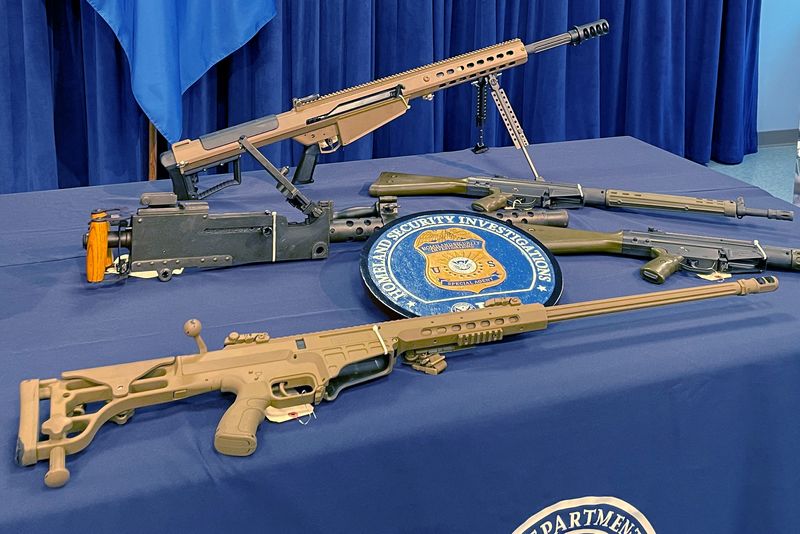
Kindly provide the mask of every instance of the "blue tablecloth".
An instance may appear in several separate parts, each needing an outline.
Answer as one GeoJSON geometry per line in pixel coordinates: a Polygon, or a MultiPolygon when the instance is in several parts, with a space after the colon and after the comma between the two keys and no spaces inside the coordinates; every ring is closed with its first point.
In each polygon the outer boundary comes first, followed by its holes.
{"type": "MultiPolygon", "coordinates": [[[[253,265],[221,270],[187,272],[168,283],[131,279],[122,285],[90,286],[85,281],[81,236],[92,208],[136,207],[140,192],[168,189],[169,183],[157,182],[0,196],[0,336],[2,340],[0,392],[4,461],[0,462],[0,532],[30,532],[85,528],[102,532],[194,531],[321,532],[510,532],[534,513],[558,501],[592,495],[615,496],[637,507],[659,532],[783,532],[800,522],[800,439],[799,275],[780,272],[781,288],[774,294],[716,300],[556,324],[547,330],[451,355],[446,373],[432,378],[402,367],[384,379],[345,391],[335,402],[321,405],[310,424],[262,424],[257,453],[247,458],[224,457],[213,450],[213,432],[231,397],[212,394],[139,411],[126,426],[106,425],[85,452],[67,458],[72,480],[59,491],[43,487],[44,461],[31,468],[18,468],[12,460],[18,416],[18,384],[22,379],[55,377],[62,371],[195,351],[193,341],[181,333],[186,318],[201,318],[208,346],[219,347],[227,332],[269,331],[274,337],[388,319],[368,298],[358,274],[359,243],[333,244],[328,261],[253,265]]],[[[760,190],[628,137],[540,145],[531,149],[539,170],[547,179],[627,189],[732,199],[741,194],[755,207],[790,207],[760,190]]],[[[477,173],[529,177],[522,155],[511,147],[476,156],[469,151],[324,165],[317,168],[316,183],[303,189],[315,199],[333,199],[338,207],[371,203],[366,186],[383,170],[458,176],[477,173]]],[[[606,231],[648,228],[753,239],[773,245],[800,246],[798,223],[588,209],[571,211],[571,227],[606,231]]],[[[562,303],[705,284],[687,273],[678,273],[660,288],[639,277],[640,260],[620,257],[560,257],[565,283],[562,303]]],[[[296,217],[263,173],[249,173],[241,185],[210,198],[215,211],[274,209],[296,217]]],[[[455,197],[401,198],[401,213],[436,208],[466,209],[469,200],[455,197]]]]}

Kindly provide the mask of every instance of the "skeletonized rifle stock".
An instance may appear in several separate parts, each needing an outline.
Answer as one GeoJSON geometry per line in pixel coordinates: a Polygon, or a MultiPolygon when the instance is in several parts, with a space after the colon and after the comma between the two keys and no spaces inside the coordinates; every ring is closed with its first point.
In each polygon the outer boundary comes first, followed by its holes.
{"type": "Polygon", "coordinates": [[[445,369],[444,353],[465,349],[478,344],[498,341],[510,335],[545,329],[550,323],[586,317],[725,296],[771,292],[778,288],[777,278],[769,277],[698,287],[547,307],[537,304],[521,305],[518,299],[490,299],[486,307],[463,312],[405,319],[271,339],[266,333],[228,335],[221,350],[209,351],[200,336],[201,326],[198,320],[187,321],[183,330],[197,341],[198,353],[66,372],[59,379],[25,380],[20,385],[20,420],[16,458],[18,465],[32,465],[49,458],[50,467],[44,479],[47,487],[61,487],[70,479],[64,457],[85,449],[105,422],[126,423],[136,409],[216,391],[235,393],[236,399],[223,416],[215,432],[214,445],[219,453],[236,456],[251,455],[256,449],[258,428],[265,418],[277,423],[313,413],[313,405],[334,400],[344,388],[389,374],[397,358],[424,373],[437,374],[445,369]],[[50,400],[46,420],[40,424],[40,404],[41,400],[50,400]]]}
{"type": "MultiPolygon", "coordinates": [[[[239,183],[241,179],[237,162],[246,149],[240,141],[245,138],[255,148],[286,139],[293,139],[307,147],[292,179],[293,183],[311,183],[318,154],[331,152],[360,138],[403,114],[409,109],[411,100],[418,97],[430,99],[436,91],[478,79],[490,78],[502,71],[525,63],[529,55],[567,44],[577,45],[588,39],[607,34],[608,22],[602,19],[592,23],[574,27],[567,32],[526,45],[518,38],[323,96],[315,95],[294,99],[292,109],[278,115],[271,115],[194,139],[185,139],[174,144],[159,158],[172,177],[174,191],[180,200],[201,199],[225,187],[239,183]],[[234,178],[199,192],[197,172],[228,162],[234,162],[234,178]]],[[[503,117],[512,120],[513,113],[502,90],[493,92],[503,117]]],[[[516,145],[523,142],[524,134],[509,130],[516,145]]]]}
{"type": "Polygon", "coordinates": [[[759,273],[769,269],[800,270],[800,250],[759,244],[758,240],[748,241],[714,237],[689,235],[659,231],[652,228],[645,232],[623,230],[611,233],[590,231],[517,223],[516,225],[537,238],[554,254],[573,254],[602,253],[651,258],[640,270],[642,277],[649,282],[660,284],[676,271],[682,270],[719,278],[721,273],[732,274],[759,273]]]}
{"type": "Polygon", "coordinates": [[[717,200],[683,196],[583,187],[579,184],[567,184],[550,182],[542,180],[534,181],[514,179],[505,177],[474,176],[460,178],[429,176],[384,171],[368,190],[372,196],[390,195],[399,196],[434,195],[454,195],[480,198],[472,203],[472,208],[479,212],[492,211],[507,207],[522,209],[538,208],[553,209],[561,208],[570,209],[587,206],[599,208],[635,208],[696,213],[740,218],[750,216],[792,221],[794,217],[793,211],[769,209],[747,208],[742,197],[735,200],[717,200]]]}

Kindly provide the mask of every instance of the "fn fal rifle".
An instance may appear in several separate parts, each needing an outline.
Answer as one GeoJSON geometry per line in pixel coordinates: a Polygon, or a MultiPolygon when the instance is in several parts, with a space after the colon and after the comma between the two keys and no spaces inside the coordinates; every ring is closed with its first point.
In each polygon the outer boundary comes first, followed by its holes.
{"type": "MultiPolygon", "coordinates": [[[[373,131],[405,113],[410,107],[410,100],[420,97],[431,101],[434,92],[456,85],[483,79],[491,88],[494,101],[516,147],[521,149],[534,175],[538,176],[526,148],[528,143],[505,93],[499,85],[496,75],[504,70],[524,64],[530,55],[568,44],[577,45],[591,38],[605,35],[609,29],[608,22],[603,19],[591,23],[573,27],[569,31],[526,45],[518,38],[323,96],[317,94],[294,99],[292,109],[278,115],[271,115],[196,138],[175,142],[159,159],[169,173],[178,200],[202,199],[224,188],[241,183],[239,159],[244,152],[252,154],[258,147],[292,138],[306,147],[292,178],[292,184],[306,184],[312,182],[318,155],[333,152],[373,131]],[[204,190],[198,190],[198,172],[233,161],[233,177],[204,190]]],[[[276,180],[278,173],[286,177],[289,168],[279,169],[258,161],[276,180]]]]}
{"type": "Polygon", "coordinates": [[[600,208],[636,208],[706,214],[740,218],[750,216],[792,221],[795,213],[789,210],[747,208],[742,197],[734,201],[609,189],[583,187],[579,184],[558,183],[541,180],[532,181],[496,176],[471,176],[464,178],[443,177],[389,172],[382,172],[377,180],[370,186],[369,191],[372,196],[383,196],[452,195],[479,198],[472,203],[472,209],[481,212],[494,211],[503,208],[526,209],[538,208],[551,209],[574,209],[586,206],[600,208]]]}
{"type": "Polygon", "coordinates": [[[136,409],[216,391],[235,393],[236,399],[223,416],[215,432],[214,447],[221,454],[244,457],[256,451],[259,427],[265,418],[277,423],[312,414],[316,404],[335,400],[344,388],[390,374],[397,359],[426,374],[438,374],[447,367],[443,354],[480,344],[499,341],[508,336],[544,329],[552,323],[592,316],[726,296],[771,292],[778,288],[777,278],[767,277],[706,286],[546,307],[539,304],[522,305],[517,298],[489,300],[484,308],[432,316],[418,317],[271,339],[267,333],[241,334],[235,332],[228,335],[221,350],[209,351],[201,336],[201,323],[193,319],[186,322],[183,331],[196,340],[198,353],[181,356],[169,356],[143,361],[65,372],[57,379],[30,379],[20,383],[20,420],[15,462],[25,466],[49,459],[49,468],[43,481],[52,488],[64,486],[70,477],[64,457],[85,450],[101,426],[109,420],[120,425],[128,422],[136,409]],[[44,400],[50,400],[45,421],[40,423],[40,404],[44,400]]]}
{"type": "Polygon", "coordinates": [[[644,232],[624,230],[611,233],[515,223],[515,225],[533,235],[555,254],[575,254],[602,253],[651,258],[640,270],[642,278],[650,282],[660,284],[676,271],[681,270],[695,273],[706,279],[717,279],[726,278],[734,274],[759,273],[769,269],[800,270],[800,249],[794,249],[764,245],[757,240],[751,241],[663,232],[651,228],[644,232]]]}

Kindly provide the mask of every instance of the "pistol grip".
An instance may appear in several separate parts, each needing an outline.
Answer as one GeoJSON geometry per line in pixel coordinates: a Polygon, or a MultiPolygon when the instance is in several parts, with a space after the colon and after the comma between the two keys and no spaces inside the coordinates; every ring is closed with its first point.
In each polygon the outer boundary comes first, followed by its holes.
{"type": "Polygon", "coordinates": [[[667,278],[675,272],[679,270],[684,259],[683,256],[668,253],[662,249],[654,249],[652,253],[656,256],[644,265],[640,271],[643,278],[648,281],[653,283],[660,284],[664,283],[667,278]]]}
{"type": "Polygon", "coordinates": [[[220,453],[233,456],[248,456],[256,450],[257,444],[256,431],[265,418],[265,411],[269,403],[269,391],[266,383],[244,383],[237,379],[230,379],[224,378],[221,389],[224,392],[232,392],[236,393],[236,399],[223,416],[215,432],[214,447],[220,453]]]}
{"type": "Polygon", "coordinates": [[[505,208],[507,207],[509,203],[513,201],[515,195],[509,193],[496,192],[477,200],[472,203],[472,209],[479,212],[490,212],[505,208]]]}

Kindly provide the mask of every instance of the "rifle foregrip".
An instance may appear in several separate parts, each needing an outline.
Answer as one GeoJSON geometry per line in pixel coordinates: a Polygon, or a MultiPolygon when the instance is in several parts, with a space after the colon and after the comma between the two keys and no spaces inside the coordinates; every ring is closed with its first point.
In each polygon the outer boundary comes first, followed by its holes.
{"type": "Polygon", "coordinates": [[[233,384],[225,384],[224,378],[222,391],[232,391],[237,395],[235,400],[223,416],[215,432],[214,445],[216,450],[223,454],[234,456],[248,456],[256,450],[257,444],[257,438],[256,434],[259,426],[265,419],[265,411],[269,403],[268,391],[265,383],[233,384]]]}
{"type": "Polygon", "coordinates": [[[642,267],[640,271],[643,278],[648,281],[653,283],[660,284],[664,283],[667,278],[674,273],[679,270],[684,259],[682,256],[665,253],[661,253],[642,267]]]}

